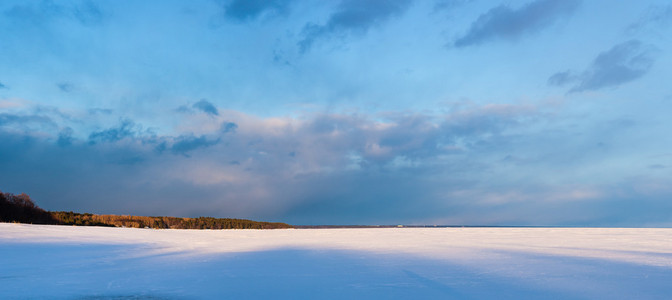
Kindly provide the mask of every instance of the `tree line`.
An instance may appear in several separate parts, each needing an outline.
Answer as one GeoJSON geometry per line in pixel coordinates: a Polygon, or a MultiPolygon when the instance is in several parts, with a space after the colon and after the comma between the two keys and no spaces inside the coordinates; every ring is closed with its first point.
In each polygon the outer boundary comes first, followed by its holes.
{"type": "Polygon", "coordinates": [[[0,192],[0,222],[12,222],[38,224],[89,226],[98,226],[121,227],[167,229],[268,229],[293,228],[293,226],[283,223],[260,222],[242,219],[220,218],[207,217],[187,218],[160,216],[155,217],[149,216],[115,215],[99,215],[95,214],[58,211],[47,211],[39,207],[24,193],[17,195],[0,192]]]}

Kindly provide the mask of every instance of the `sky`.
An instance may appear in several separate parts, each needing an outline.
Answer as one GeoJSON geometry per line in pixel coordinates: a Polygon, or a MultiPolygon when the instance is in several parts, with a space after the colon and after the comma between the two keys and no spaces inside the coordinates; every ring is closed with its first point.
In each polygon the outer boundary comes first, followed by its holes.
{"type": "Polygon", "coordinates": [[[234,217],[302,224],[406,224],[606,226],[672,226],[672,87],[672,5],[667,1],[534,0],[514,1],[454,0],[228,1],[1,1],[0,10],[0,191],[27,194],[44,209],[113,214],[234,217]]]}

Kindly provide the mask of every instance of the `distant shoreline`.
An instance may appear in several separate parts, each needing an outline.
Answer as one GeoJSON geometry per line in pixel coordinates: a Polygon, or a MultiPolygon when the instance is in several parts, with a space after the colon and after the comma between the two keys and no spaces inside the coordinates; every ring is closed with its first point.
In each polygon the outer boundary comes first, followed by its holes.
{"type": "Polygon", "coordinates": [[[556,225],[292,225],[294,229],[357,229],[394,228],[671,228],[669,227],[630,227],[616,226],[612,227],[596,226],[578,226],[556,225]]]}
{"type": "Polygon", "coordinates": [[[16,195],[9,193],[0,192],[0,222],[32,224],[89,226],[147,228],[160,229],[269,229],[294,228],[290,224],[275,222],[262,222],[243,219],[206,217],[188,218],[161,216],[108,215],[102,215],[87,213],[80,213],[69,211],[46,211],[38,206],[25,194],[16,195]]]}

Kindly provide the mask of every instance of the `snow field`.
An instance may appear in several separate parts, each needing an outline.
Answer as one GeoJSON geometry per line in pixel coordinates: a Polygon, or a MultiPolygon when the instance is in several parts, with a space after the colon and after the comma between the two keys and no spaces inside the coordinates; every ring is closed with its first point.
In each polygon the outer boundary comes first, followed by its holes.
{"type": "Polygon", "coordinates": [[[14,224],[0,223],[0,299],[224,299],[228,298],[277,299],[484,299],[501,298],[534,299],[669,299],[672,291],[672,229],[634,228],[409,228],[341,229],[233,230],[166,230],[14,224]]]}

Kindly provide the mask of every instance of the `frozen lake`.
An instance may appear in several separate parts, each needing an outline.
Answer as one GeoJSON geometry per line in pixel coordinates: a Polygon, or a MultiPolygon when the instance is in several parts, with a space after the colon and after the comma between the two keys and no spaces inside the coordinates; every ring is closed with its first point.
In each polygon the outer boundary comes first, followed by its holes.
{"type": "Polygon", "coordinates": [[[250,299],[570,299],[670,299],[672,290],[672,229],[564,228],[401,228],[367,229],[211,230],[169,230],[33,225],[0,223],[0,299],[250,299]]]}

